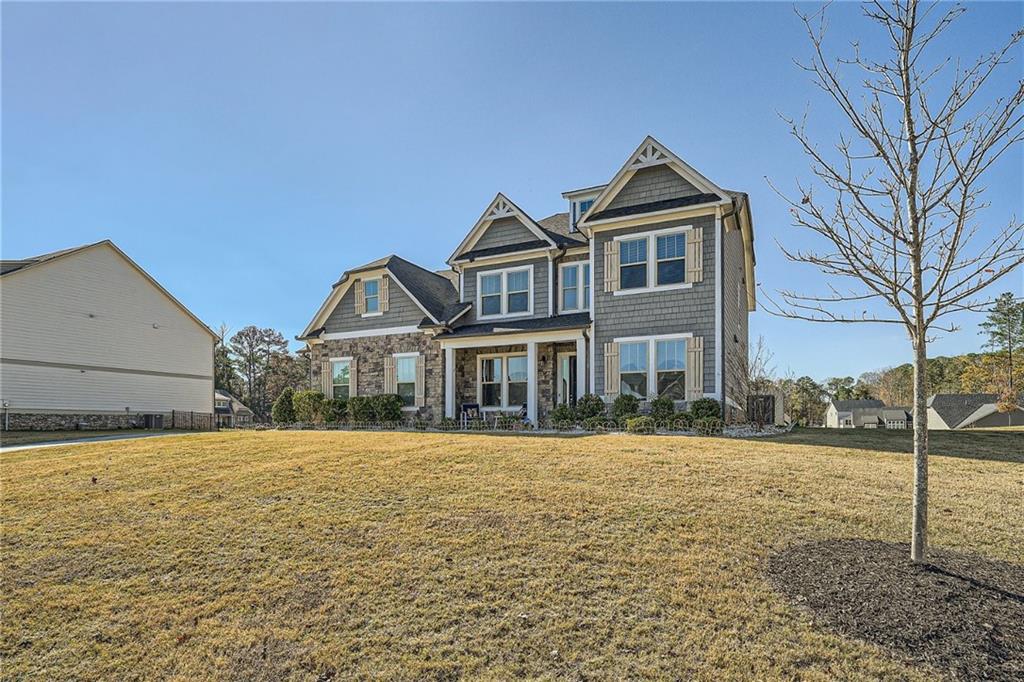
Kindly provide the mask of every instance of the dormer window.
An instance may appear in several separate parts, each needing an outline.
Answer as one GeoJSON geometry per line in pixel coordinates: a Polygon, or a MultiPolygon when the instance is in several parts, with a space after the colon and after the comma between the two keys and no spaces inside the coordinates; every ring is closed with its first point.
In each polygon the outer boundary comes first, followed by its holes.
{"type": "Polygon", "coordinates": [[[363,282],[364,289],[365,313],[377,313],[380,308],[379,291],[380,280],[367,280],[363,282]]]}

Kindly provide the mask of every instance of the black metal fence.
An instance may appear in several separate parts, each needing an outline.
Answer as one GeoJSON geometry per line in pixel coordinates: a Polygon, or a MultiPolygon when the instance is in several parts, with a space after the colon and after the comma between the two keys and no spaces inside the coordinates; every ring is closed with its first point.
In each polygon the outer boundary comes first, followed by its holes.
{"type": "Polygon", "coordinates": [[[214,414],[190,411],[178,411],[176,410],[171,412],[171,421],[170,428],[177,429],[199,431],[213,431],[217,430],[216,420],[214,414]]]}

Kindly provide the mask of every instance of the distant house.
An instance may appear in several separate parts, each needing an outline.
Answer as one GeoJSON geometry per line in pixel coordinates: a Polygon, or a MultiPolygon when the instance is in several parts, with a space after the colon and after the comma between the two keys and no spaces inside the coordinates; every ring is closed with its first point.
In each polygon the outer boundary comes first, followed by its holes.
{"type": "Polygon", "coordinates": [[[874,399],[862,399],[858,400],[832,400],[826,412],[825,426],[831,428],[878,428],[905,429],[911,425],[911,419],[910,412],[904,408],[894,407],[887,407],[883,401],[874,399]]]}
{"type": "Polygon", "coordinates": [[[1000,413],[997,408],[998,396],[994,394],[935,394],[928,400],[928,429],[933,430],[942,430],[1024,425],[1024,410],[1019,408],[1009,413],[1000,413]]]}
{"type": "Polygon", "coordinates": [[[120,428],[146,420],[154,426],[160,414],[168,424],[172,410],[212,415],[214,398],[213,369],[214,333],[112,242],[106,241],[22,259],[0,261],[0,389],[6,426],[12,429],[120,428]]]}
{"type": "Polygon", "coordinates": [[[215,412],[218,426],[232,428],[252,424],[253,412],[239,400],[229,392],[218,388],[215,392],[215,412]]]}

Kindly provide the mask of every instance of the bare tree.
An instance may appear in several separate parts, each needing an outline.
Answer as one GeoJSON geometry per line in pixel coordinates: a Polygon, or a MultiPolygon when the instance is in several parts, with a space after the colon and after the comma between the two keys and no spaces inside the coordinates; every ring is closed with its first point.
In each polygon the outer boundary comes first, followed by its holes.
{"type": "Polygon", "coordinates": [[[935,3],[921,8],[916,0],[898,0],[891,5],[876,1],[865,5],[862,13],[881,29],[888,46],[877,61],[854,44],[848,57],[833,57],[825,51],[827,5],[815,14],[801,14],[812,48],[810,61],[800,65],[844,116],[849,128],[841,132],[834,149],[826,152],[809,138],[804,120],[787,120],[792,134],[809,159],[814,181],[798,184],[798,197],[786,198],[796,225],[822,237],[824,249],[782,249],[789,260],[814,265],[830,279],[826,294],[809,295],[790,290],[779,291],[779,301],[767,296],[769,311],[794,318],[829,323],[877,323],[903,326],[913,347],[914,461],[912,560],[924,561],[927,553],[927,345],[934,333],[956,329],[948,316],[985,307],[982,290],[1024,262],[1024,227],[1013,218],[1002,228],[982,229],[977,219],[983,208],[981,177],[1011,147],[1024,137],[1021,109],[1024,85],[985,104],[978,98],[1024,34],[1018,29],[1001,48],[965,66],[942,57],[929,64],[935,42],[966,9],[935,3]],[[858,86],[851,86],[841,78],[848,70],[858,74],[858,86]]]}
{"type": "Polygon", "coordinates": [[[746,380],[747,392],[753,395],[770,393],[774,387],[775,367],[773,363],[774,355],[763,336],[759,335],[744,361],[746,380]]]}

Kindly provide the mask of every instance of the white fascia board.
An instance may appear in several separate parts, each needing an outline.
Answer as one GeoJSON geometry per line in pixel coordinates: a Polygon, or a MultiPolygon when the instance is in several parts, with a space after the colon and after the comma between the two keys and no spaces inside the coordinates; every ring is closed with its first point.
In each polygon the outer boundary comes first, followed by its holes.
{"type": "Polygon", "coordinates": [[[447,339],[437,339],[442,348],[476,348],[527,343],[531,341],[541,343],[561,341],[574,341],[583,336],[583,328],[552,331],[499,334],[493,333],[470,337],[459,337],[447,339]]]}
{"type": "Polygon", "coordinates": [[[382,328],[344,332],[325,333],[320,336],[320,340],[336,340],[374,337],[423,332],[419,327],[413,325],[398,327],[382,328]]]}

